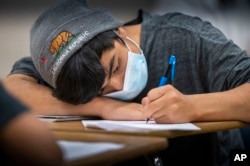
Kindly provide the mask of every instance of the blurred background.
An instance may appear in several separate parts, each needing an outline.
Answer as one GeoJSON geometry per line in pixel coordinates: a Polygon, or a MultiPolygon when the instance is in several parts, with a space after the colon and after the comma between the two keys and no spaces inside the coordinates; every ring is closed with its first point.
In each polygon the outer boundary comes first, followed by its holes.
{"type": "MultiPolygon", "coordinates": [[[[205,20],[209,21],[224,32],[228,38],[233,39],[235,43],[239,45],[243,49],[247,50],[250,55],[250,36],[249,29],[250,25],[248,18],[250,15],[250,0],[135,0],[131,1],[125,0],[87,0],[90,8],[101,6],[107,8],[118,18],[126,22],[136,17],[138,9],[140,8],[155,14],[162,14],[168,12],[180,12],[191,15],[200,17],[205,20]]],[[[29,31],[33,23],[40,13],[52,4],[56,0],[19,0],[18,2],[13,0],[1,0],[0,11],[0,38],[1,36],[0,45],[1,56],[0,65],[0,79],[4,78],[9,73],[14,62],[20,58],[25,56],[29,56],[29,31]]]]}

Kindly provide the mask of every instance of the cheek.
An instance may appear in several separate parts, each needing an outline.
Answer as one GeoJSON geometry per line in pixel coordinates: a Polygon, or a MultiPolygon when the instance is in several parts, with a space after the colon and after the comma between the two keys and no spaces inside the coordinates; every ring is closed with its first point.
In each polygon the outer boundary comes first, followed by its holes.
{"type": "Polygon", "coordinates": [[[128,52],[123,53],[123,56],[121,58],[121,62],[122,62],[121,66],[123,70],[126,70],[128,58],[128,52]]]}
{"type": "Polygon", "coordinates": [[[121,65],[121,75],[120,73],[121,77],[123,83],[124,81],[126,71],[127,63],[127,55],[125,55],[122,60],[123,63],[121,65]]]}
{"type": "Polygon", "coordinates": [[[125,64],[124,62],[121,67],[121,71],[119,75],[120,75],[120,79],[123,84],[124,82],[125,76],[127,64],[127,60],[125,64]]]}

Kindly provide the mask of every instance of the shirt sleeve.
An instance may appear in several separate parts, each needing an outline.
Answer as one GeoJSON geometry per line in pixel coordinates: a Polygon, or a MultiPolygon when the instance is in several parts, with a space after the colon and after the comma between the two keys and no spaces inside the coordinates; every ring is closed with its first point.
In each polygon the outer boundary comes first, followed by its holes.
{"type": "Polygon", "coordinates": [[[28,57],[24,57],[15,62],[10,73],[11,74],[22,74],[34,77],[37,81],[40,84],[44,85],[49,86],[47,82],[44,81],[39,73],[35,67],[30,56],[28,57]]]}
{"type": "Polygon", "coordinates": [[[206,79],[209,87],[209,91],[228,90],[250,81],[250,58],[244,50],[243,50],[236,44],[231,40],[226,38],[222,32],[210,24],[205,24],[202,30],[201,35],[201,42],[200,44],[201,48],[201,52],[199,52],[202,56],[196,59],[199,59],[198,64],[200,69],[203,68],[201,75],[207,75],[206,79]]]}
{"type": "Polygon", "coordinates": [[[28,109],[28,108],[12,96],[7,92],[5,90],[1,84],[0,85],[0,107],[1,105],[0,114],[0,130],[6,126],[6,124],[12,120],[12,119],[16,117],[20,114],[27,111],[28,109]]]}

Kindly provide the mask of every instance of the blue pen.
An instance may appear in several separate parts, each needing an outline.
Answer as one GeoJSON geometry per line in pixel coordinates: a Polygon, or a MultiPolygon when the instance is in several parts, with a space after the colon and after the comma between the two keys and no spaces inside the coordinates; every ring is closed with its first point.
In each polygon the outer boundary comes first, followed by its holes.
{"type": "Polygon", "coordinates": [[[171,55],[169,59],[169,63],[166,71],[162,77],[161,78],[158,86],[161,87],[159,86],[163,86],[167,84],[167,83],[171,84],[173,82],[175,75],[176,58],[174,55],[173,55],[171,55]],[[169,78],[169,73],[171,70],[170,76],[169,78]]]}
{"type": "MultiPolygon", "coordinates": [[[[172,84],[173,81],[175,76],[176,59],[177,58],[173,55],[171,55],[169,59],[168,67],[167,68],[164,74],[161,78],[158,86],[159,87],[163,86],[169,83],[170,84],[172,84]],[[170,73],[170,77],[169,75],[170,73]]],[[[147,118],[146,122],[147,124],[150,118],[147,118]]]]}

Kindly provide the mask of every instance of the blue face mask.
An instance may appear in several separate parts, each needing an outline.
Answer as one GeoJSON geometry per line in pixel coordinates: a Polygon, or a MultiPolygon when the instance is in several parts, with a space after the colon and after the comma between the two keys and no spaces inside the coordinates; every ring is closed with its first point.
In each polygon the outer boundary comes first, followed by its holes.
{"type": "Polygon", "coordinates": [[[105,94],[104,96],[126,101],[129,100],[133,99],[145,88],[148,78],[148,76],[147,63],[144,55],[137,43],[136,43],[131,39],[127,37],[128,41],[129,40],[137,46],[141,53],[139,54],[133,53],[124,40],[125,44],[129,51],[128,52],[128,57],[126,69],[125,74],[123,89],[120,91],[113,92],[108,94],[105,94]]]}

